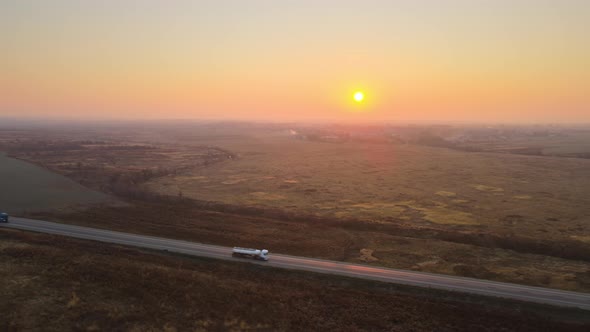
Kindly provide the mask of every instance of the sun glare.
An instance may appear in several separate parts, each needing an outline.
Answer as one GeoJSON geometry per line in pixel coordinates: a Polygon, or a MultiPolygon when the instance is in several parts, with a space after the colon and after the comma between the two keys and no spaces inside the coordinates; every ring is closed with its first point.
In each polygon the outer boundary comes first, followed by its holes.
{"type": "Polygon", "coordinates": [[[362,91],[358,91],[356,92],[355,92],[353,97],[355,101],[360,103],[361,102],[364,100],[364,93],[362,91]]]}

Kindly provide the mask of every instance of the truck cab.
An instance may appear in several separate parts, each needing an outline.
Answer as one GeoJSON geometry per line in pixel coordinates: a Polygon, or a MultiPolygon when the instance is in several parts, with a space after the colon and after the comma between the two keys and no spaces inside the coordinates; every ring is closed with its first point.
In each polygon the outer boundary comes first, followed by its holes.
{"type": "Polygon", "coordinates": [[[8,223],[9,217],[10,216],[6,213],[2,212],[1,214],[0,212],[0,222],[7,223],[8,223]]]}

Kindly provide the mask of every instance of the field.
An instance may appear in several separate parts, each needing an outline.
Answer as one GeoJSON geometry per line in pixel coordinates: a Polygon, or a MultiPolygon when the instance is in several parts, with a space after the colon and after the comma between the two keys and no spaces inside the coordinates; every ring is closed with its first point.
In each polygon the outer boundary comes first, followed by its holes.
{"type": "MultiPolygon", "coordinates": [[[[56,131],[38,136],[33,133],[19,132],[20,141],[4,138],[4,147],[12,155],[44,166],[89,187],[108,193],[125,202],[125,206],[79,208],[66,211],[37,211],[26,214],[35,218],[231,246],[268,247],[273,252],[365,263],[375,265],[480,278],[571,290],[590,291],[590,243],[589,220],[590,160],[581,158],[560,158],[493,153],[477,153],[411,144],[353,141],[332,143],[295,139],[286,126],[209,124],[91,132],[56,131]]],[[[15,137],[11,132],[4,137],[15,137]]]]}
{"type": "MultiPolygon", "coordinates": [[[[4,150],[10,156],[36,164],[40,165],[49,170],[63,175],[85,186],[104,192],[111,193],[118,190],[125,190],[151,178],[172,174],[185,170],[214,163],[232,157],[230,153],[214,147],[204,146],[193,146],[189,148],[185,146],[172,144],[163,145],[131,140],[124,140],[100,139],[105,133],[88,136],[77,132],[49,132],[43,137],[38,137],[35,132],[17,132],[10,130],[0,131],[0,151],[4,150]],[[16,134],[21,139],[10,139],[16,134]]],[[[18,166],[29,169],[34,166],[18,166]]],[[[10,173],[3,176],[8,178],[10,173]]]]}
{"type": "Polygon", "coordinates": [[[444,149],[410,145],[380,144],[332,144],[293,140],[289,137],[275,137],[243,139],[238,142],[216,142],[221,146],[235,152],[238,157],[213,167],[199,168],[149,181],[146,188],[171,195],[181,192],[185,197],[239,205],[278,208],[296,213],[307,213],[325,217],[348,218],[378,223],[389,223],[414,227],[422,226],[469,230],[488,231],[505,235],[525,234],[540,239],[564,239],[586,241],[590,233],[590,160],[481,153],[469,153],[444,149]]]}
{"type": "Polygon", "coordinates": [[[38,166],[8,157],[0,152],[0,198],[0,210],[14,214],[39,210],[56,209],[62,209],[74,205],[111,204],[115,203],[114,199],[110,198],[105,194],[90,190],[73,181],[61,175],[56,174],[38,166]]]}
{"type": "Polygon", "coordinates": [[[581,127],[575,130],[571,130],[564,133],[559,131],[552,134],[545,133],[523,137],[504,137],[493,139],[475,139],[472,141],[457,144],[456,148],[481,151],[529,155],[566,157],[590,158],[590,129],[581,127]]]}
{"type": "Polygon", "coordinates": [[[453,294],[350,279],[210,260],[158,254],[88,241],[0,229],[0,278],[6,282],[0,283],[0,331],[34,330],[55,331],[71,330],[90,331],[301,331],[483,331],[585,331],[590,323],[584,312],[453,294]]]}

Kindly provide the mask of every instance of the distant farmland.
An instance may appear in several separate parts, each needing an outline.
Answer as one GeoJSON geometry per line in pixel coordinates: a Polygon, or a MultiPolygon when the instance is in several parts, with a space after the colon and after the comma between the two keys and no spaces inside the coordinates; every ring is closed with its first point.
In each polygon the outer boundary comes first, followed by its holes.
{"type": "Polygon", "coordinates": [[[28,211],[33,211],[53,209],[62,209],[74,205],[81,205],[113,202],[107,195],[90,190],[69,179],[32,164],[8,157],[0,152],[0,210],[6,211],[12,214],[19,214],[28,211]]]}
{"type": "Polygon", "coordinates": [[[510,234],[526,234],[541,239],[572,239],[585,242],[589,233],[586,215],[590,215],[590,161],[585,159],[559,158],[483,153],[473,153],[409,145],[357,144],[333,144],[296,141],[288,138],[271,137],[249,141],[244,138],[238,143],[219,142],[223,147],[236,152],[239,157],[228,162],[175,175],[158,178],[148,183],[149,189],[170,195],[181,193],[186,197],[246,206],[278,208],[298,213],[311,213],[319,216],[335,218],[352,218],[369,222],[432,226],[449,229],[481,230],[510,234]]]}

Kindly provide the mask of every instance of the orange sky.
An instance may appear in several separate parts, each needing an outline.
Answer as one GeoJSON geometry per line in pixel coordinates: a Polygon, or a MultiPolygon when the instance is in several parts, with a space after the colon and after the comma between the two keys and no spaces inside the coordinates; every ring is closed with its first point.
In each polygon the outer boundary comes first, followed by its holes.
{"type": "Polygon", "coordinates": [[[330,1],[292,0],[138,1],[48,1],[4,0],[0,18],[0,35],[6,50],[0,54],[0,116],[100,118],[185,118],[270,120],[395,121],[590,122],[590,1],[504,0],[330,1]],[[355,90],[363,90],[367,96],[363,103],[354,103],[352,96],[355,90]]]}

